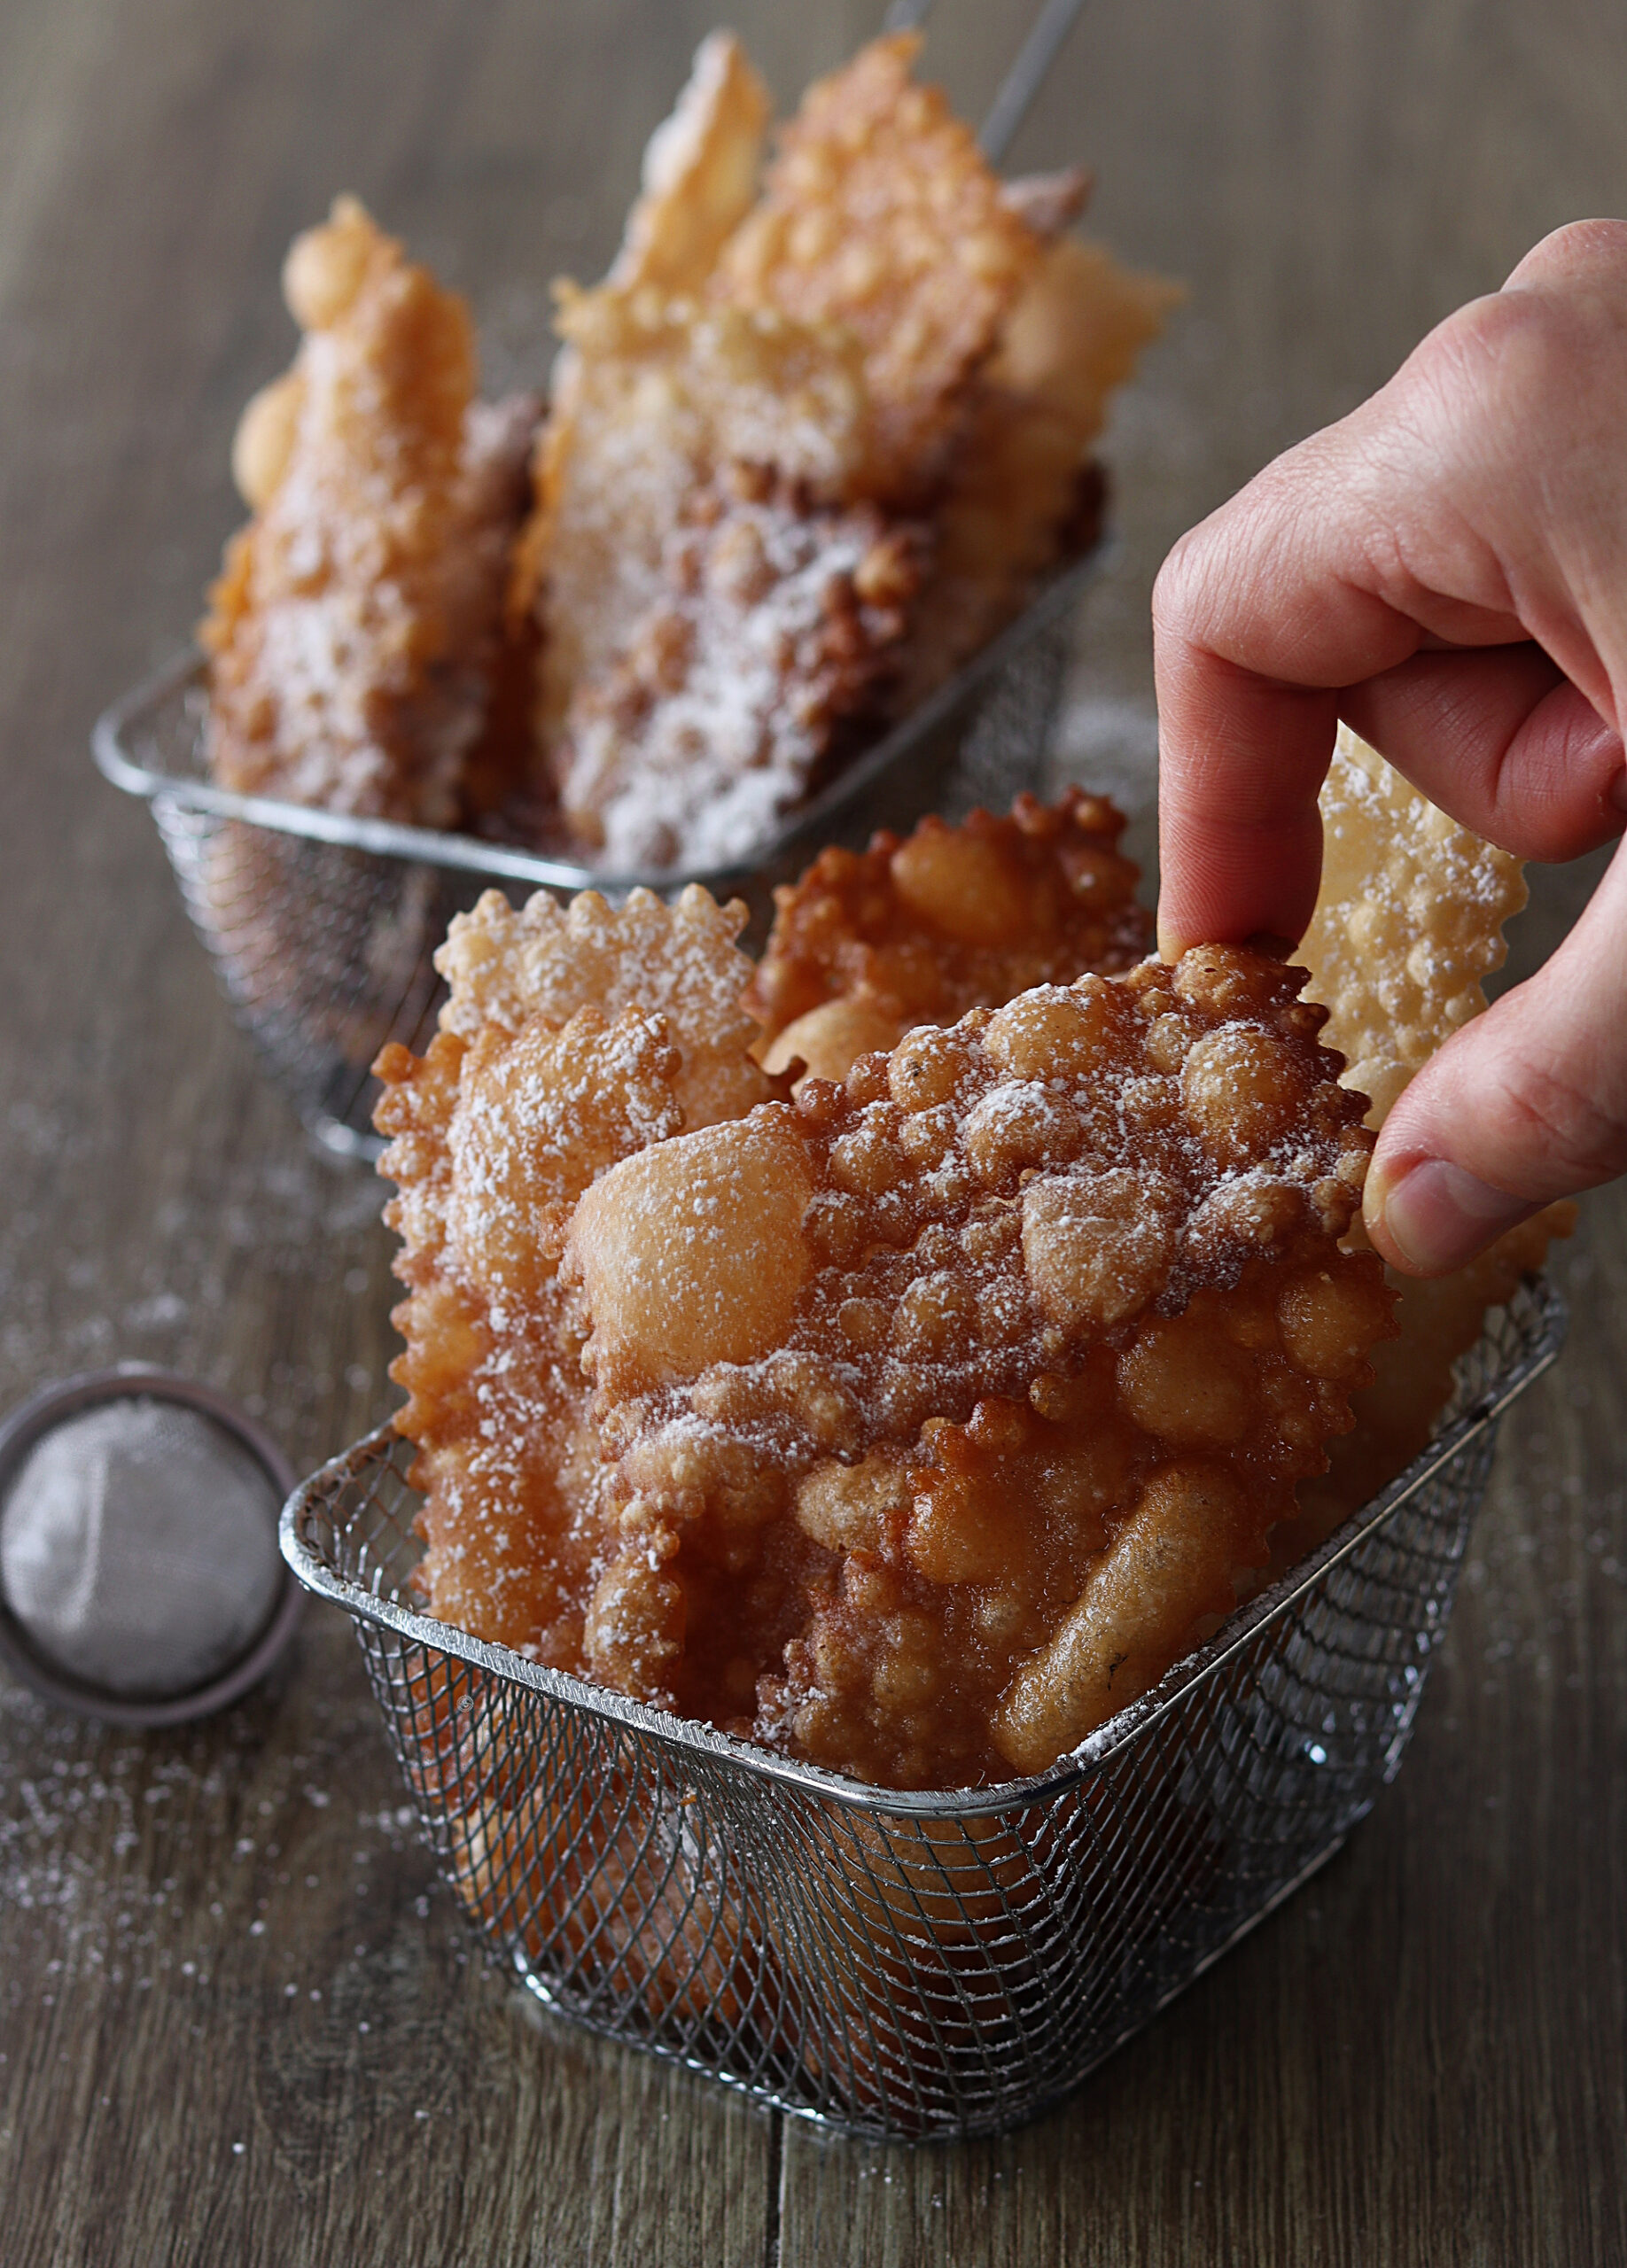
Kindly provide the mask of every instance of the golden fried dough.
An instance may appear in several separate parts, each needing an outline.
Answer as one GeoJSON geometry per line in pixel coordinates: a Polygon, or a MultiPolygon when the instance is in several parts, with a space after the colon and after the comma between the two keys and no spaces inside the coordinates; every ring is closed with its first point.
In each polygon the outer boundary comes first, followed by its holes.
{"type": "Polygon", "coordinates": [[[1065,237],[1049,247],[1002,327],[998,345],[971,391],[967,433],[954,454],[936,520],[935,573],[923,596],[901,703],[907,709],[949,675],[1022,610],[1044,575],[1096,540],[1100,519],[1100,478],[1092,453],[1105,423],[1109,396],[1132,374],[1141,349],[1157,335],[1181,291],[1161,278],[1126,271],[1101,245],[1065,237]]]}
{"type": "Polygon", "coordinates": [[[513,602],[533,618],[542,640],[535,727],[538,764],[575,837],[616,866],[726,862],[761,839],[829,755],[838,726],[879,715],[919,575],[917,532],[884,524],[873,507],[841,505],[871,444],[857,343],[766,311],[712,307],[603,288],[563,298],[559,328],[569,343],[537,474],[537,506],[521,547],[513,602]]]}
{"type": "Polygon", "coordinates": [[[839,731],[883,718],[921,572],[916,532],[886,523],[873,506],[815,510],[754,467],[738,466],[689,497],[663,550],[664,592],[629,629],[624,649],[597,677],[577,687],[565,713],[554,759],[565,822],[614,871],[681,864],[724,866],[750,856],[808,790],[832,755],[839,731]]]}
{"type": "Polygon", "coordinates": [[[664,549],[690,497],[735,461],[768,468],[819,502],[845,497],[869,446],[866,394],[857,344],[829,326],[814,328],[767,310],[699,307],[654,292],[559,288],[557,322],[565,344],[536,470],[536,505],[521,545],[514,604],[536,610],[545,637],[537,727],[545,747],[577,692],[615,660],[653,603],[665,594],[664,549]]]}
{"type": "Polygon", "coordinates": [[[596,1427],[614,1468],[603,1497],[611,1584],[595,1674],[720,1722],[752,1721],[757,1734],[833,1767],[891,1784],[946,1784],[1040,1767],[1156,1676],[1236,1595],[1225,1587],[1265,1559],[1265,1534],[1341,1427],[1390,1310],[1376,1261],[1336,1249],[1357,1205],[1369,1144],[1290,972],[1237,948],[1210,948],[1109,981],[1043,987],[858,1061],[844,1085],[811,1082],[798,1102],[645,1149],[594,1183],[572,1216],[564,1276],[578,1293],[596,1427]],[[1192,1525],[1194,1501],[1231,1505],[1212,1552],[1169,1581],[1128,1673],[1110,1643],[1136,1588],[1192,1525]],[[1070,1614],[1055,1674],[1029,1658],[1056,1638],[1070,1614]]]}
{"type": "Polygon", "coordinates": [[[704,889],[691,884],[670,906],[648,890],[636,889],[615,910],[597,892],[583,892],[564,907],[547,892],[537,892],[518,913],[500,891],[486,891],[470,913],[455,915],[435,961],[450,990],[440,1017],[443,1029],[471,1040],[487,1025],[515,1034],[534,1016],[561,1024],[585,1006],[613,1017],[630,1007],[663,1017],[679,1060],[675,1088],[686,1129],[737,1116],[782,1091],[750,1057],[759,1027],[741,1003],[753,967],[735,944],[748,915],[739,900],[720,908],[704,889]]]}
{"type": "Polygon", "coordinates": [[[907,838],[882,832],[862,855],[833,847],[822,852],[796,884],[777,889],[775,923],[750,994],[769,1037],[763,1060],[776,1071],[800,1059],[814,1076],[841,1079],[861,1052],[892,1046],[913,1024],[953,1022],[974,1006],[996,1007],[1034,984],[1068,983],[1090,970],[1110,975],[1130,967],[1150,946],[1151,924],[1133,897],[1138,870],[1117,852],[1124,822],[1110,803],[1072,787],[1052,806],[1024,794],[1005,817],[977,811],[955,827],[929,817],[907,838]]]}
{"type": "Polygon", "coordinates": [[[417,1578],[438,1617],[570,1669],[584,1666],[584,1619],[599,1577],[598,1445],[586,1422],[586,1390],[556,1275],[565,1230],[577,1200],[596,1174],[648,1144],[743,1113],[780,1090],[747,1052],[758,1029],[739,1003],[751,966],[734,944],[745,914],[692,888],[672,907],[641,891],[618,912],[588,892],[564,909],[541,893],[518,913],[494,890],[455,920],[437,962],[450,988],[439,1034],[421,1061],[396,1045],[374,1067],[385,1089],[375,1122],[393,1139],[380,1166],[400,1188],[385,1216],[403,1240],[396,1269],[410,1293],[394,1316],[407,1346],[392,1372],[409,1394],[397,1427],[419,1447],[412,1479],[426,1497],[420,1524],[428,1549],[417,1578]]]}
{"type": "Polygon", "coordinates": [[[1343,726],[1321,799],[1324,836],[1323,876],[1317,907],[1298,953],[1310,971],[1309,993],[1329,1007],[1328,1041],[1347,1058],[1346,1083],[1370,1097],[1370,1123],[1380,1126],[1412,1076],[1458,1028],[1485,1008],[1483,978],[1501,966],[1506,952],[1502,925],[1527,903],[1522,860],[1483,841],[1435,806],[1350,729],[1343,726]]]}
{"type": "Polygon", "coordinates": [[[296,240],[284,271],[285,295],[306,334],[292,372],[250,403],[237,439],[235,470],[257,516],[232,541],[200,635],[211,653],[209,757],[218,779],[238,791],[439,827],[456,818],[463,761],[482,731],[500,647],[502,585],[524,498],[521,477],[534,408],[489,408],[474,401],[475,354],[466,308],[379,231],[354,198],[339,198],[328,222],[296,240]]]}
{"type": "MultiPolygon", "coordinates": [[[[1371,1096],[1370,1125],[1380,1126],[1410,1079],[1434,1052],[1486,1005],[1482,981],[1505,959],[1504,925],[1527,901],[1522,862],[1454,822],[1343,725],[1321,801],[1325,845],[1322,889],[1299,956],[1310,965],[1309,993],[1331,1009],[1323,1038],[1347,1057],[1345,1084],[1371,1096]]],[[[1398,1337],[1374,1355],[1375,1379],[1355,1395],[1356,1429],[1334,1449],[1328,1473],[1302,1486],[1300,1516],[1273,1537],[1273,1570],[1283,1573],[1395,1478],[1422,1451],[1452,1392],[1453,1363],[1478,1340],[1487,1311],[1506,1301],[1522,1275],[1540,1268],[1552,1237],[1569,1234],[1576,1208],[1561,1203],[1517,1225],[1463,1270],[1428,1283],[1388,1271],[1397,1297],[1398,1337]]]]}
{"type": "Polygon", "coordinates": [[[952,115],[940,90],[915,85],[910,72],[921,43],[918,35],[884,36],[806,92],[799,113],[782,128],[762,199],[726,245],[712,289],[741,306],[774,307],[803,322],[840,323],[861,342],[877,442],[871,473],[877,494],[914,501],[938,480],[956,431],[967,384],[993,349],[1004,318],[1038,266],[1043,240],[1006,198],[969,128],[952,115]]]}
{"type": "Polygon", "coordinates": [[[428,1549],[416,1578],[437,1617],[564,1668],[580,1666],[581,1613],[593,1539],[580,1535],[581,1513],[593,1496],[596,1451],[585,1425],[585,1391],[564,1326],[555,1269],[570,1208],[593,1175],[643,1141],[674,1132],[682,1122],[675,1088],[680,1062],[663,1021],[625,1009],[612,1024],[595,1007],[582,1007],[563,1026],[534,1017],[512,1035],[489,1026],[471,1045],[453,1031],[440,1032],[422,1060],[392,1044],[374,1067],[385,1087],[375,1122],[392,1139],[380,1167],[400,1186],[385,1216],[403,1240],[395,1271],[410,1288],[393,1317],[407,1345],[391,1373],[409,1396],[395,1423],[419,1449],[410,1476],[425,1498],[420,1525],[428,1549]]]}
{"type": "Polygon", "coordinates": [[[735,35],[715,31],[701,43],[689,77],[670,117],[655,131],[644,152],[640,195],[628,215],[620,250],[606,280],[621,290],[650,285],[671,296],[694,297],[710,275],[725,240],[747,213],[754,197],[773,99],[735,35]]]}

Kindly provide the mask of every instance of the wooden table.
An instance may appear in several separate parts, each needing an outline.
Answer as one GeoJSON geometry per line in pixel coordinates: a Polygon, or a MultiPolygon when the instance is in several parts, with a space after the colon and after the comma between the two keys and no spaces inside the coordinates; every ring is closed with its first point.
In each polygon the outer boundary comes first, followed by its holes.
{"type": "MultiPolygon", "coordinates": [[[[286,1668],[245,1705],[188,1734],[136,1737],[66,1720],[0,1681],[0,2256],[8,2264],[513,2264],[945,2262],[1576,2263],[1627,2259],[1627,1516],[1620,1436],[1627,1355],[1627,1192],[1596,1198],[1562,1270],[1576,1315],[1571,1354],[1511,1421],[1447,1647],[1403,1779],[1325,1873],[1060,2111],[1002,2142],[912,2152],[843,2145],[534,2015],[482,1961],[413,1833],[346,1625],[313,1607],[286,1668]]],[[[4,942],[0,1403],[67,1371],[143,1356],[211,1380],[259,1410],[305,1469],[387,1409],[389,1251],[370,1176],[317,1159],[230,1024],[183,917],[148,817],[92,776],[84,745],[95,711],[183,639],[236,509],[225,465],[237,408],[291,347],[275,277],[289,235],[349,187],[474,299],[496,381],[537,377],[549,277],[603,263],[640,151],[711,11],[683,0],[12,0],[0,19],[0,931],[4,942]]],[[[1095,222],[1130,259],[1189,279],[1192,297],[1116,427],[1122,555],[1086,614],[1072,762],[1086,773],[1148,733],[1148,585],[1166,543],[1278,448],[1370,391],[1430,323],[1568,217],[1627,209],[1627,12],[1529,0],[1096,0],[1012,155],[1026,165],[1085,155],[1100,169],[1095,222]]],[[[751,4],[734,14],[783,97],[871,27],[868,6],[751,4]]],[[[994,84],[1016,12],[942,0],[932,61],[969,104],[994,84]]],[[[1519,951],[1538,958],[1580,903],[1598,865],[1542,878],[1519,951]]]]}

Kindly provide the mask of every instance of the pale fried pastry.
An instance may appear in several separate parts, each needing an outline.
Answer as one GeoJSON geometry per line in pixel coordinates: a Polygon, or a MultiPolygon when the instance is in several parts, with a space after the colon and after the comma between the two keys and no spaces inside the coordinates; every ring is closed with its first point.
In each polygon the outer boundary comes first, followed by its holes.
{"type": "Polygon", "coordinates": [[[634,889],[620,907],[612,909],[597,892],[581,892],[564,907],[547,892],[537,892],[517,912],[500,891],[486,891],[471,913],[455,916],[435,961],[450,990],[440,1015],[442,1029],[471,1040],[487,1026],[515,1034],[533,1016],[562,1023],[585,1006],[613,1017],[630,1006],[663,1017],[679,1060],[675,1088],[687,1130],[736,1117],[782,1091],[781,1085],[751,1058],[759,1026],[741,1003],[753,967],[736,944],[747,916],[739,900],[720,908],[705,889],[692,884],[670,905],[647,889],[634,889]]]}
{"type": "Polygon", "coordinates": [[[1370,1124],[1380,1126],[1411,1077],[1452,1034],[1486,1006],[1483,982],[1506,958],[1502,925],[1527,903],[1522,860],[1485,842],[1435,806],[1349,728],[1343,726],[1321,798],[1324,837],[1322,889],[1298,955],[1310,969],[1310,992],[1330,1008],[1329,1041],[1346,1057],[1346,1083],[1371,1098],[1370,1124]]]}
{"type": "Polygon", "coordinates": [[[884,831],[861,855],[834,847],[822,851],[797,883],[776,890],[776,918],[750,996],[768,1036],[763,1060],[775,1071],[800,1060],[814,1076],[842,1079],[860,1053],[892,1047],[915,1023],[951,1023],[974,1006],[997,1007],[1035,984],[1068,983],[1091,970],[1108,975],[1130,967],[1151,945],[1151,923],[1133,897],[1138,870],[1117,850],[1124,820],[1109,802],[1071,787],[1053,805],[1023,794],[1007,816],[976,811],[958,827],[929,817],[907,839],[884,831]]]}
{"type": "Polygon", "coordinates": [[[876,493],[913,501],[935,485],[955,436],[967,384],[994,346],[1002,321],[1037,267],[1043,240],[1004,197],[969,128],[952,114],[940,89],[916,85],[910,75],[920,36],[903,33],[874,41],[843,68],[809,87],[798,115],[782,128],[762,198],[725,246],[712,290],[742,305],[772,307],[805,322],[841,323],[861,341],[878,445],[873,464],[876,493]]]}
{"type": "Polygon", "coordinates": [[[407,1348],[392,1371],[409,1396],[397,1427],[419,1447],[412,1478],[425,1497],[421,1523],[428,1550],[416,1577],[437,1616],[565,1668],[582,1666],[582,1618],[596,1574],[597,1443],[586,1424],[586,1389],[565,1323],[556,1270],[572,1208],[596,1174],[642,1146],[747,1110],[780,1089],[747,1053],[758,1029],[739,1004],[751,966],[735,946],[744,907],[720,908],[697,888],[671,907],[640,891],[619,912],[588,892],[564,909],[541,892],[518,913],[494,890],[455,920],[437,960],[450,987],[440,1032],[422,1060],[396,1045],[375,1066],[385,1090],[375,1122],[392,1140],[380,1166],[399,1185],[385,1216],[403,1240],[396,1268],[410,1293],[394,1315],[407,1348]]]}
{"type": "Polygon", "coordinates": [[[407,1345],[391,1372],[409,1396],[396,1427],[419,1448],[410,1477],[425,1499],[419,1524],[428,1549],[415,1578],[439,1618],[565,1668],[580,1664],[582,1603],[594,1544],[580,1530],[582,1508],[592,1500],[596,1452],[585,1424],[585,1390],[564,1332],[556,1270],[564,1220],[590,1177],[641,1141],[673,1132],[682,1122],[675,1090],[679,1060],[663,1021],[625,1009],[611,1024],[596,1007],[582,1007],[563,1026],[535,1017],[512,1035],[490,1028],[471,1046],[455,1032],[440,1032],[422,1060],[394,1043],[374,1067],[385,1088],[375,1122],[392,1140],[380,1166],[400,1186],[385,1216],[403,1239],[395,1269],[409,1291],[393,1317],[407,1345]]]}
{"type": "Polygon", "coordinates": [[[1216,1550],[1228,1581],[1264,1558],[1264,1534],[1340,1426],[1390,1307],[1374,1260],[1335,1249],[1358,1200],[1368,1145],[1289,972],[1237,949],[1207,948],[1123,979],[1044,988],[857,1063],[844,1088],[815,1081],[798,1102],[645,1150],[596,1183],[573,1216],[564,1274],[580,1285],[596,1426],[615,1472],[603,1501],[612,1542],[603,1636],[587,1617],[589,1672],[693,1714],[743,1719],[757,1670],[757,1732],[834,1767],[892,1784],[953,1783],[1047,1763],[1175,1658],[1204,1614],[1223,1610],[1214,1566],[1194,1563],[1159,1612],[1124,1685],[1108,1644],[1164,1537],[1176,1550],[1193,1502],[1223,1503],[1216,1550]],[[1068,1537],[1037,1547],[1052,1588],[1013,1607],[993,1565],[1016,1454],[1055,1472],[1034,1502],[1056,1509],[1068,1537]],[[1015,1677],[1020,1661],[1057,1641],[1064,1607],[1070,1651],[1015,1677]],[[709,1608],[721,1592],[734,1603],[724,1633],[709,1608]],[[1148,1546],[1114,1552],[1125,1524],[1148,1546]],[[1078,1589],[1094,1552],[1109,1574],[1078,1589]]]}
{"type": "Polygon", "coordinates": [[[463,762],[482,731],[498,654],[506,562],[524,501],[521,477],[534,406],[487,408],[475,402],[474,346],[466,309],[381,234],[354,198],[339,198],[328,222],[296,240],[284,270],[285,294],[306,334],[292,371],[248,406],[234,454],[238,477],[257,516],[232,541],[200,635],[211,653],[209,756],[217,777],[237,790],[437,827],[455,819],[463,762]]]}
{"type": "MultiPolygon", "coordinates": [[[[1320,799],[1324,832],[1323,887],[1299,956],[1310,965],[1309,992],[1331,1009],[1324,1037],[1347,1057],[1346,1084],[1371,1095],[1370,1125],[1380,1126],[1413,1076],[1438,1047],[1486,1006],[1483,980],[1504,962],[1503,925],[1527,902],[1522,862],[1452,819],[1344,726],[1320,799]]],[[[1356,1430],[1335,1447],[1328,1472],[1302,1486],[1300,1515],[1273,1538],[1273,1568],[1284,1572],[1420,1455],[1452,1393],[1453,1365],[1479,1339],[1488,1310],[1506,1301],[1522,1276],[1541,1267],[1551,1238],[1570,1233],[1576,1208],[1559,1203],[1515,1227],[1460,1271],[1427,1282],[1391,1273],[1399,1336],[1375,1354],[1375,1379],[1355,1396],[1356,1430]]]]}
{"type": "Polygon", "coordinates": [[[705,284],[725,240],[747,214],[755,195],[773,98],[734,34],[714,31],[698,47],[689,77],[671,115],[653,134],[644,153],[640,195],[627,217],[621,247],[605,281],[621,290],[650,285],[671,296],[693,297],[705,284]]]}
{"type": "Polygon", "coordinates": [[[1084,210],[1094,185],[1092,175],[1084,167],[1071,167],[1044,174],[1018,177],[1000,183],[1000,201],[1047,245],[1058,239],[1084,210]]]}
{"type": "Polygon", "coordinates": [[[613,667],[651,610],[667,595],[666,545],[694,495],[736,462],[767,468],[816,506],[845,496],[871,443],[858,345],[829,327],[814,328],[767,310],[699,307],[650,291],[581,291],[561,286],[557,324],[566,346],[537,464],[535,508],[519,548],[511,605],[536,615],[544,638],[535,726],[543,762],[554,765],[554,742],[572,700],[613,667]]]}
{"type": "Polygon", "coordinates": [[[1128,272],[1102,245],[1066,237],[1050,245],[1003,325],[998,345],[971,390],[966,437],[955,452],[936,517],[935,571],[922,601],[901,703],[912,707],[1020,612],[1046,573],[1090,544],[1100,531],[1099,478],[1093,454],[1105,423],[1109,396],[1131,375],[1142,347],[1157,336],[1181,290],[1158,277],[1128,272]]]}

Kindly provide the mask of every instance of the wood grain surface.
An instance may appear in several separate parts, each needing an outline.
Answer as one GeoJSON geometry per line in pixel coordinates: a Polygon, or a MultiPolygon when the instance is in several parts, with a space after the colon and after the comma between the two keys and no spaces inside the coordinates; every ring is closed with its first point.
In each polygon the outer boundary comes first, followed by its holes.
{"type": "MultiPolygon", "coordinates": [[[[0,2257],[6,2268],[326,2263],[823,2268],[839,2263],[1604,2263],[1627,2259],[1627,1196],[1592,1200],[1562,1270],[1576,1317],[1570,1355],[1511,1420],[1452,1628],[1404,1775],[1340,1858],[1063,2109],[1005,2141],[910,2152],[845,2145],[536,2016],[485,1965],[412,1830],[346,1625],[315,1606],[272,1686],[186,1734],[130,1736],[58,1717],[0,1678],[0,2257]]],[[[225,465],[237,408],[291,349],[276,277],[287,237],[348,187],[473,299],[496,384],[540,374],[549,276],[597,271],[611,250],[642,145],[710,17],[694,0],[9,0],[0,13],[0,1406],[67,1371],[143,1356],[207,1379],[261,1413],[304,1470],[388,1408],[390,1258],[370,1177],[316,1158],[233,1029],[182,915],[149,815],[92,774],[85,739],[97,709],[185,638],[235,510],[225,465]]],[[[1570,0],[1095,0],[1011,155],[1022,166],[1086,157],[1099,171],[1094,223],[1131,260],[1187,279],[1192,296],[1115,424],[1121,552],[1084,619],[1064,763],[1137,786],[1151,739],[1147,590],[1166,544],[1274,452],[1380,383],[1426,328],[1566,218],[1627,209],[1627,12],[1570,0]]],[[[870,29],[878,8],[734,8],[782,99],[870,29]]],[[[930,62],[974,109],[1009,56],[1018,11],[939,0],[930,62]]],[[[1529,967],[1564,932],[1600,866],[1541,876],[1518,950],[1529,967]]]]}

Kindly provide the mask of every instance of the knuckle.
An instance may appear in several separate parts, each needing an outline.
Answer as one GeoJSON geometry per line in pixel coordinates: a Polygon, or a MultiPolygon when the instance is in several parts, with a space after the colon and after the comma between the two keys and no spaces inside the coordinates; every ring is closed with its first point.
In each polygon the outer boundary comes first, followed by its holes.
{"type": "Polygon", "coordinates": [[[1164,638],[1179,640],[1188,634],[1205,578],[1203,557],[1206,548],[1202,527],[1188,531],[1179,539],[1163,562],[1154,583],[1151,605],[1155,632],[1164,638]]]}
{"type": "Polygon", "coordinates": [[[1566,223],[1550,232],[1522,260],[1510,280],[1526,284],[1538,280],[1569,281],[1584,274],[1599,282],[1614,276],[1627,284],[1627,221],[1601,216],[1566,223]]]}
{"type": "Polygon", "coordinates": [[[1492,1102],[1487,1129],[1499,1154],[1511,1153],[1540,1162],[1543,1175],[1558,1191],[1592,1186],[1627,1170],[1627,1121],[1580,1080],[1570,1066],[1538,1061],[1524,1063],[1492,1102]]]}

